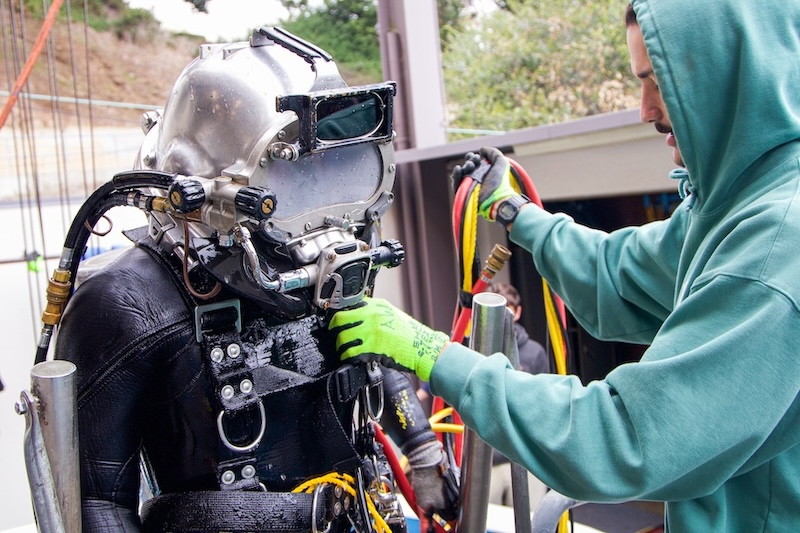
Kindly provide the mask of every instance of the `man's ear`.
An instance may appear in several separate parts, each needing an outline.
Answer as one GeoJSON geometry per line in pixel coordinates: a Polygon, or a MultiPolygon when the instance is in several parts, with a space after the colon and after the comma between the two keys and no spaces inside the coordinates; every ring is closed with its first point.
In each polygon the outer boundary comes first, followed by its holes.
{"type": "Polygon", "coordinates": [[[514,320],[516,323],[520,319],[522,311],[522,306],[520,305],[521,306],[516,306],[516,308],[512,308],[512,309],[514,316],[514,320]]]}

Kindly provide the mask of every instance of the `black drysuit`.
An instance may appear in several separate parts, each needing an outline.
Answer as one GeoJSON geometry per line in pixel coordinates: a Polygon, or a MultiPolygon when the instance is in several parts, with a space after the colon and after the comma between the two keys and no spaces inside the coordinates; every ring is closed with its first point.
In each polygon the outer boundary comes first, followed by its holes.
{"type": "MultiPolygon", "coordinates": [[[[362,463],[364,451],[351,441],[353,399],[368,379],[354,367],[341,367],[321,317],[311,312],[295,320],[277,319],[253,302],[239,300],[242,331],[234,336],[241,349],[239,370],[213,370],[208,354],[216,342],[225,350],[232,327],[227,303],[237,298],[224,290],[210,301],[199,301],[185,290],[177,258],[163,254],[145,237],[138,245],[82,283],[69,302],[57,337],[56,358],[70,360],[77,365],[83,531],[139,531],[140,450],[162,496],[160,505],[144,505],[145,530],[178,530],[196,522],[228,531],[269,531],[270,524],[280,523],[288,532],[294,519],[298,531],[308,528],[310,497],[285,494],[302,482],[331,471],[351,473],[362,463]],[[221,413],[221,384],[227,380],[238,387],[245,375],[254,386],[255,404],[221,413]],[[213,318],[200,329],[205,342],[197,342],[196,307],[221,302],[222,308],[201,318],[213,318]],[[222,434],[235,447],[244,448],[258,440],[254,450],[238,454],[222,443],[222,434]],[[260,516],[234,513],[237,494],[241,508],[254,507],[260,516]],[[217,337],[204,336],[215,329],[214,320],[225,325],[217,337]],[[266,500],[262,488],[280,496],[266,500]],[[176,502],[163,495],[181,495],[176,502]]],[[[418,422],[401,429],[396,409],[387,409],[382,424],[404,450],[435,438],[405,375],[383,368],[388,396],[402,391],[409,412],[399,415],[418,422]]],[[[192,282],[205,291],[215,283],[209,276],[195,275],[192,282]]],[[[334,531],[349,530],[349,522],[341,516],[334,531]]],[[[322,530],[324,516],[314,516],[322,530]]]]}

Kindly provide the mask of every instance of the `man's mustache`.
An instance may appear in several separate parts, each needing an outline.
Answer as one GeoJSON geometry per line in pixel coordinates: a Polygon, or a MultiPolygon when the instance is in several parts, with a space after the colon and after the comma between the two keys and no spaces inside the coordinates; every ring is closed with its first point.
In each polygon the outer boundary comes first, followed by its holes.
{"type": "Polygon", "coordinates": [[[655,122],[654,125],[655,128],[658,132],[663,134],[667,134],[672,132],[672,128],[660,122],[655,122]]]}

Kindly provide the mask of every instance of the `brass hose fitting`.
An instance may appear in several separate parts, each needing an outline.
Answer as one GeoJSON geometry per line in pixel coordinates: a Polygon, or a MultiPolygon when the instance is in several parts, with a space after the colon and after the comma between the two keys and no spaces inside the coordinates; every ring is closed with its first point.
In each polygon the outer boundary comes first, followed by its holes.
{"type": "Polygon", "coordinates": [[[70,279],[71,276],[69,270],[61,269],[56,269],[52,277],[49,281],[46,293],[47,304],[42,316],[42,323],[49,326],[56,326],[60,320],[63,308],[69,296],[72,286],[70,279]]]}
{"type": "Polygon", "coordinates": [[[484,282],[489,283],[493,278],[505,265],[508,260],[512,255],[510,250],[499,244],[495,244],[489,256],[486,260],[480,275],[480,277],[484,282]]]}

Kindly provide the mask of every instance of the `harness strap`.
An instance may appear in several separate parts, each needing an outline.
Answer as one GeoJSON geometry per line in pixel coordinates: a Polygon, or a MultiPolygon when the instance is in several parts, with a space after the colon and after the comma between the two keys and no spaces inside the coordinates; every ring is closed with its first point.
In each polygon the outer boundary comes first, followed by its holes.
{"type": "Polygon", "coordinates": [[[235,299],[217,303],[197,306],[195,312],[196,334],[200,341],[218,404],[221,408],[217,418],[218,433],[230,459],[217,464],[217,477],[222,491],[257,490],[262,487],[256,471],[253,452],[258,446],[264,434],[266,423],[266,416],[263,404],[255,389],[252,373],[246,364],[240,334],[242,325],[239,301],[235,299]],[[230,417],[248,410],[257,412],[260,420],[247,443],[233,443],[227,437],[226,420],[230,417]]]}

